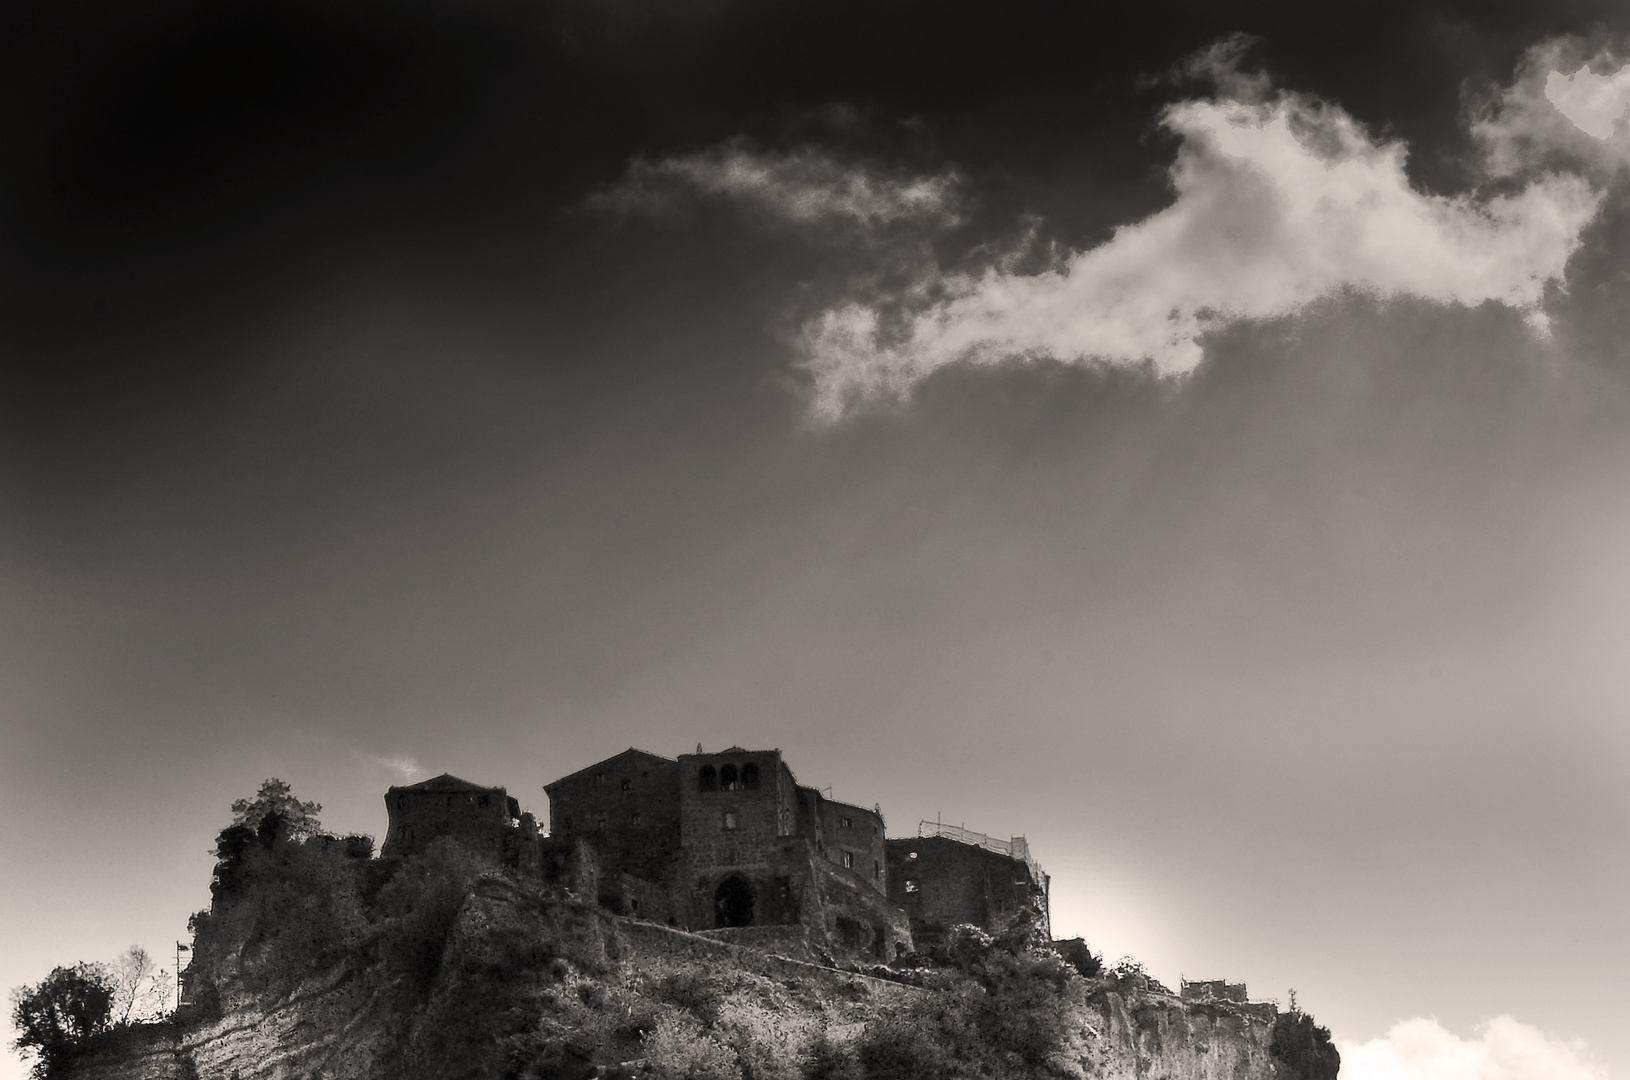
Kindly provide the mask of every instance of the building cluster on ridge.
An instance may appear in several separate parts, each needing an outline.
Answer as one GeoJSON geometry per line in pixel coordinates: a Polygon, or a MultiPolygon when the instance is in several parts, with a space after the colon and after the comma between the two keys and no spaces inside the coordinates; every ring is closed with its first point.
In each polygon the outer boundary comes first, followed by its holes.
{"type": "Polygon", "coordinates": [[[820,950],[889,960],[933,943],[961,923],[996,934],[1020,926],[1047,941],[1049,880],[1021,836],[1005,841],[925,821],[914,838],[887,838],[882,809],[839,802],[798,781],[778,750],[751,751],[738,747],[706,754],[698,749],[672,759],[633,748],[544,785],[550,803],[547,834],[503,787],[485,787],[447,775],[387,791],[389,826],[382,853],[385,857],[412,857],[441,837],[597,900],[617,913],[745,940],[773,941],[792,934],[820,950]]]}

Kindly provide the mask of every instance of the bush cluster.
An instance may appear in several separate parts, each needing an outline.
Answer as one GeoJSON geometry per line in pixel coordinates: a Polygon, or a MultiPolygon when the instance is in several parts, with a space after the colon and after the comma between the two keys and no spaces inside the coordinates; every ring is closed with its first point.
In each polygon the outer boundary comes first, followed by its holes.
{"type": "Polygon", "coordinates": [[[1270,1055],[1285,1065],[1295,1080],[1336,1080],[1340,1066],[1340,1054],[1332,1042],[1329,1030],[1317,1024],[1313,1017],[1293,1006],[1291,1010],[1278,1015],[1271,1035],[1270,1055]]]}

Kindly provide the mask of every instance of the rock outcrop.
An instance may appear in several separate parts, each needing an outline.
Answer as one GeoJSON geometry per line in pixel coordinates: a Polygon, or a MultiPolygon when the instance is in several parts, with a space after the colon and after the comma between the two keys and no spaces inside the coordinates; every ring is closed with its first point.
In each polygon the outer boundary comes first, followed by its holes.
{"type": "Polygon", "coordinates": [[[340,919],[309,894],[294,897],[311,921],[295,943],[316,934],[326,945],[306,955],[264,922],[284,909],[259,902],[255,870],[218,899],[200,939],[194,986],[209,986],[215,1015],[196,1013],[91,1052],[71,1069],[72,1080],[410,1080],[421,1077],[697,1080],[919,1080],[948,1076],[1065,1077],[1090,1080],[1290,1080],[1291,1072],[1273,1057],[1274,1006],[1224,1001],[1186,1002],[1139,976],[1085,978],[1054,952],[1007,949],[983,937],[959,953],[912,965],[843,971],[790,938],[725,940],[613,915],[591,903],[489,870],[449,882],[423,872],[414,890],[378,884],[378,859],[356,872],[370,898],[361,923],[337,936],[322,924],[340,919]],[[298,979],[277,977],[299,953],[298,979]]]}

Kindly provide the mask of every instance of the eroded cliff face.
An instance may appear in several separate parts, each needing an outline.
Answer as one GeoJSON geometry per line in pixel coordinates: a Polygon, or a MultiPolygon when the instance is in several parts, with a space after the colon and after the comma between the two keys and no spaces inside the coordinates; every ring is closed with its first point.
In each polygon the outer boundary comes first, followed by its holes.
{"type": "Polygon", "coordinates": [[[1186,1004],[1173,995],[1134,989],[1125,994],[1106,989],[1093,997],[1094,1008],[1083,1019],[1090,1030],[1071,1054],[1081,1063],[1084,1075],[1124,1080],[1155,1078],[1166,1080],[1270,1080],[1284,1075],[1270,1053],[1274,1014],[1271,1006],[1238,1006],[1227,1003],[1186,1004]]]}
{"type": "MultiPolygon", "coordinates": [[[[1270,1053],[1272,1009],[1223,1003],[1196,1005],[1133,983],[1081,979],[1052,960],[1022,958],[975,972],[926,968],[881,978],[614,916],[563,895],[546,895],[496,874],[475,881],[425,968],[404,965],[382,936],[368,940],[350,957],[274,996],[258,990],[254,962],[241,960],[219,986],[222,1015],[91,1056],[70,1073],[75,1080],[250,1080],[534,1077],[582,1080],[596,1075],[657,1080],[899,1080],[959,1075],[1052,1076],[1097,1080],[1284,1080],[1270,1053]]],[[[253,941],[245,941],[241,956],[254,957],[253,941]]]]}

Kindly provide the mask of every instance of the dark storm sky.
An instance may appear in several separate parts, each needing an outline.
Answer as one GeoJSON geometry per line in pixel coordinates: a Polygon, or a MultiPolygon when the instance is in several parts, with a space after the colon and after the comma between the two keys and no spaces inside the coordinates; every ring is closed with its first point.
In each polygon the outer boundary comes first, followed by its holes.
{"type": "Polygon", "coordinates": [[[1351,1043],[1418,1016],[1486,1049],[1493,1016],[1585,1041],[1605,1064],[1630,1069],[1616,998],[1627,942],[1630,556],[1626,133],[1591,142],[1545,103],[1545,65],[1621,56],[1630,17],[1618,3],[1523,4],[363,3],[10,5],[0,15],[0,687],[7,986],[139,942],[160,954],[207,898],[208,846],[231,801],[273,774],[326,805],[331,827],[380,832],[384,787],[446,770],[507,787],[542,813],[542,783],[630,745],[673,755],[702,743],[780,746],[802,780],[884,808],[897,835],[936,814],[995,835],[1025,834],[1054,876],[1055,930],[1146,961],[1159,977],[1243,977],[1263,996],[1287,990],[1351,1043]],[[1244,183],[1205,138],[1256,130],[1245,114],[1184,130],[1168,106],[1231,102],[1284,112],[1307,155],[1379,185],[1337,209],[1362,224],[1379,199],[1430,225],[1376,234],[1425,254],[1374,261],[1289,225],[1234,275],[1215,269],[1267,235],[1230,202],[1244,183]],[[1191,360],[1072,354],[1069,333],[1142,332],[1090,287],[1103,266],[1136,266],[1136,297],[1198,297],[1191,360]],[[843,310],[875,314],[883,336],[845,353],[810,329],[843,310]],[[1210,315],[1245,279],[1279,281],[1243,318],[1210,315]],[[980,356],[956,351],[957,326],[1015,334],[980,356]],[[1051,289],[1067,326],[1045,328],[1024,300],[1051,289]],[[1402,187],[1386,188],[1385,147],[1408,151],[1402,187]]]}

